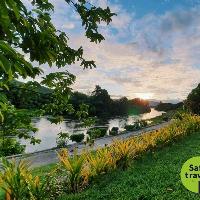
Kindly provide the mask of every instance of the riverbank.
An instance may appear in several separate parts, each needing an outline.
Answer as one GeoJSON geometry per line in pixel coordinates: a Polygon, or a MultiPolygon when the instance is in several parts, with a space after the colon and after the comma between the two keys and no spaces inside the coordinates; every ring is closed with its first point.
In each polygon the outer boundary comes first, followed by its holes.
{"type": "MultiPolygon", "coordinates": [[[[71,184],[77,184],[76,180],[70,179],[66,179],[67,182],[63,183],[64,189],[61,193],[62,197],[60,196],[55,198],[60,200],[67,199],[72,196],[71,199],[75,199],[73,196],[80,196],[76,199],[90,199],[90,198],[85,197],[84,191],[85,192],[96,185],[101,184],[99,181],[107,174],[111,175],[117,171],[117,173],[124,173],[124,170],[128,167],[133,164],[142,158],[150,154],[154,156],[155,154],[163,149],[181,142],[185,138],[189,139],[189,136],[198,133],[200,130],[200,117],[193,115],[185,113],[186,114],[178,115],[176,119],[172,120],[169,125],[159,130],[152,131],[151,133],[147,133],[136,138],[132,137],[125,140],[116,141],[112,144],[111,148],[107,148],[99,149],[97,153],[91,152],[87,154],[82,154],[79,158],[75,155],[70,158],[65,151],[62,151],[59,158],[64,167],[71,176],[74,172],[79,174],[81,171],[76,172],[76,166],[79,170],[80,168],[79,164],[77,167],[77,162],[80,163],[79,159],[83,159],[83,162],[81,164],[81,169],[87,171],[84,171],[84,175],[90,179],[83,179],[89,182],[84,182],[85,186],[87,186],[82,193],[79,193],[72,195],[71,191],[72,192],[82,191],[82,181],[78,191],[71,188],[71,184]],[[106,168],[100,168],[100,171],[92,171],[95,170],[99,170],[99,160],[101,160],[100,162],[106,163],[106,168]]],[[[49,170],[54,169],[55,164],[53,165],[47,165],[43,167],[35,169],[30,173],[37,175],[41,175],[41,180],[49,170]]],[[[170,177],[166,176],[166,174],[162,174],[162,170],[159,169],[158,174],[151,177],[151,183],[153,184],[154,178],[156,181],[156,176],[163,176],[164,180],[170,182],[170,177]]],[[[140,185],[146,182],[147,174],[149,171],[144,171],[139,168],[138,175],[143,177],[143,183],[142,181],[138,183],[140,185]]],[[[133,199],[155,199],[146,197],[146,195],[142,195],[133,199]]],[[[124,198],[123,196],[118,199],[130,199],[128,194],[124,198]]],[[[104,199],[104,196],[100,196],[99,200],[100,199],[104,199]]],[[[166,169],[171,173],[171,168],[166,169]]],[[[156,184],[161,184],[158,179],[156,184]]],[[[124,183],[121,187],[127,187],[124,183]]],[[[130,183],[135,191],[135,187],[130,183]]],[[[166,157],[164,153],[162,158],[166,157]]],[[[151,167],[146,165],[145,165],[145,167],[151,167]]],[[[59,186],[63,186],[60,183],[59,186]]],[[[111,199],[108,195],[108,199],[111,199]]],[[[170,198],[164,198],[167,199],[172,199],[170,198]]],[[[167,161],[170,163],[170,160],[167,161]]],[[[159,166],[159,163],[156,164],[159,166]]],[[[60,181],[59,174],[58,176],[60,181]]],[[[149,187],[151,186],[149,183],[149,187]]],[[[54,188],[52,185],[52,189],[54,188]]]]}
{"type": "Polygon", "coordinates": [[[180,171],[183,164],[186,160],[194,156],[198,156],[200,151],[200,132],[197,132],[181,139],[176,142],[154,152],[143,155],[142,157],[134,161],[129,169],[125,171],[117,170],[111,173],[105,175],[99,176],[97,181],[88,188],[80,193],[74,194],[68,194],[63,196],[58,200],[101,200],[99,199],[110,200],[122,199],[125,200],[137,200],[141,199],[146,200],[153,200],[157,199],[162,200],[195,200],[200,199],[199,195],[191,192],[186,189],[182,184],[180,178],[180,171]]]}
{"type": "MultiPolygon", "coordinates": [[[[58,133],[62,132],[65,133],[74,134],[78,134],[82,133],[85,134],[87,133],[87,129],[80,126],[80,125],[77,121],[69,120],[71,119],[66,119],[61,123],[57,124],[53,124],[45,117],[41,117],[39,118],[33,119],[33,121],[34,127],[38,128],[38,131],[33,135],[37,138],[41,140],[41,143],[39,144],[34,145],[30,144],[30,141],[22,139],[20,141],[21,144],[26,145],[26,149],[25,152],[28,153],[32,153],[38,151],[42,151],[46,149],[50,149],[56,147],[57,145],[56,141],[58,136],[58,133]]],[[[127,124],[134,124],[136,121],[141,120],[151,120],[157,116],[161,116],[163,112],[157,111],[153,108],[150,113],[140,114],[142,115],[121,116],[115,117],[108,119],[104,119],[104,121],[98,122],[94,125],[94,127],[103,126],[107,127],[108,131],[107,131],[109,135],[109,130],[110,130],[114,127],[118,127],[120,132],[122,132],[127,124]]],[[[161,123],[163,119],[159,118],[162,120],[158,120],[153,124],[161,123]]],[[[72,144],[72,140],[69,140],[68,144],[72,144]]]]}
{"type": "MultiPolygon", "coordinates": [[[[109,136],[101,138],[95,140],[94,145],[93,147],[87,146],[86,145],[82,143],[70,145],[67,146],[68,149],[71,154],[75,146],[76,147],[77,147],[78,152],[80,152],[84,149],[86,148],[90,150],[94,150],[100,147],[103,147],[110,144],[116,139],[125,139],[133,136],[137,136],[146,132],[149,132],[153,130],[157,130],[163,127],[168,125],[171,122],[165,122],[163,123],[146,128],[142,129],[143,130],[129,132],[115,136],[109,136]]],[[[7,157],[10,159],[14,158],[19,159],[24,159],[28,160],[33,168],[38,167],[44,166],[50,164],[58,162],[57,153],[57,151],[60,149],[54,149],[56,148],[37,152],[28,154],[27,154],[12,156],[7,157]]]]}

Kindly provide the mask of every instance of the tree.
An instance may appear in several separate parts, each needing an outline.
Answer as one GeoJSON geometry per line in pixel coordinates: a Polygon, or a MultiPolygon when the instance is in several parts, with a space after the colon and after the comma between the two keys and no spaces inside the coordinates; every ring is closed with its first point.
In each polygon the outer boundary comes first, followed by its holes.
{"type": "MultiPolygon", "coordinates": [[[[9,90],[8,85],[11,80],[16,79],[20,77],[25,78],[34,78],[43,72],[40,65],[47,63],[50,67],[53,66],[60,68],[74,63],[78,61],[83,68],[91,68],[95,67],[95,62],[92,60],[86,60],[83,56],[83,48],[73,49],[68,44],[68,38],[65,32],[57,30],[51,20],[51,14],[54,10],[54,5],[48,0],[31,0],[32,6],[31,11],[26,7],[22,0],[1,0],[0,3],[1,10],[0,15],[0,107],[1,127],[4,127],[4,108],[10,109],[7,99],[2,92],[3,88],[9,90]],[[29,55],[29,62],[25,59],[24,55],[29,55]],[[39,66],[33,66],[32,62],[37,62],[39,66]]],[[[71,93],[70,85],[75,81],[75,77],[66,70],[63,72],[52,73],[43,78],[42,84],[54,89],[53,98],[49,105],[44,106],[44,110],[57,118],[56,122],[63,120],[61,116],[66,111],[73,112],[72,104],[68,104],[69,97],[71,93]]],[[[101,42],[105,38],[98,32],[98,26],[100,22],[105,22],[109,24],[114,13],[110,11],[109,6],[105,9],[100,8],[93,5],[84,0],[72,1],[74,0],[66,0],[62,3],[68,3],[80,16],[82,23],[82,25],[85,29],[85,36],[95,43],[101,42]]],[[[77,112],[77,117],[86,117],[87,106],[80,106],[81,111],[77,112]]]]}
{"type": "Polygon", "coordinates": [[[129,101],[126,97],[122,97],[119,99],[113,100],[112,105],[112,114],[115,115],[127,115],[129,110],[130,104],[129,105],[129,101]]]}
{"type": "Polygon", "coordinates": [[[12,81],[8,84],[9,90],[5,89],[3,91],[6,95],[8,99],[16,108],[27,109],[37,109],[42,108],[43,105],[49,103],[51,98],[52,90],[51,90],[46,87],[41,86],[39,83],[30,81],[26,83],[20,82],[15,80],[13,81],[12,81]]]}
{"type": "MultiPolygon", "coordinates": [[[[64,32],[57,30],[51,21],[51,13],[55,7],[47,0],[42,1],[40,0],[33,0],[31,1],[33,8],[29,11],[25,6],[21,0],[2,0],[0,3],[1,8],[0,17],[0,78],[0,86],[6,86],[6,83],[14,78],[22,77],[25,78],[29,77],[33,78],[37,75],[42,73],[41,67],[33,67],[31,62],[36,61],[40,64],[48,63],[50,67],[55,64],[58,68],[73,64],[77,61],[80,61],[80,65],[84,68],[95,67],[94,61],[88,61],[83,58],[83,51],[82,47],[76,50],[68,46],[68,38],[64,32]],[[24,54],[30,55],[30,63],[24,58],[24,54]]],[[[85,29],[86,37],[90,39],[93,42],[101,42],[104,38],[98,31],[98,24],[103,21],[109,24],[113,15],[108,7],[105,9],[93,6],[84,0],[78,0],[76,4],[71,0],[65,0],[65,2],[73,7],[81,17],[82,23],[85,29]]]]}
{"type": "Polygon", "coordinates": [[[21,153],[24,151],[24,147],[15,139],[16,134],[19,138],[22,138],[29,139],[32,144],[34,144],[40,142],[28,133],[32,132],[36,132],[38,130],[32,126],[31,123],[31,117],[32,117],[31,113],[28,113],[18,112],[13,105],[5,104],[3,105],[2,106],[2,111],[4,118],[3,123],[1,123],[0,130],[0,156],[12,155],[16,153],[21,153]]]}
{"type": "Polygon", "coordinates": [[[88,96],[85,94],[77,91],[75,92],[71,95],[70,102],[71,103],[72,103],[74,108],[77,110],[80,104],[84,103],[85,104],[89,105],[90,103],[89,96],[88,96]]]}
{"type": "Polygon", "coordinates": [[[95,110],[95,115],[100,115],[98,116],[106,115],[111,112],[110,111],[112,101],[109,94],[108,95],[108,91],[106,89],[102,89],[98,84],[95,88],[96,89],[92,92],[91,99],[91,104],[94,106],[95,110]]]}
{"type": "MultiPolygon", "coordinates": [[[[1,8],[0,17],[0,39],[1,81],[1,85],[5,84],[8,80],[21,76],[25,78],[29,77],[33,78],[42,72],[41,67],[34,67],[30,62],[26,61],[21,51],[26,54],[30,54],[30,61],[36,61],[40,64],[48,63],[50,67],[54,64],[58,67],[62,67],[80,61],[81,66],[85,68],[91,67],[95,67],[94,61],[88,61],[83,58],[83,51],[82,47],[76,50],[68,46],[68,38],[64,32],[57,30],[51,21],[51,13],[55,7],[47,0],[31,0],[33,7],[31,11],[27,9],[21,0],[2,0],[0,4],[1,8]]],[[[65,2],[73,6],[80,16],[82,21],[82,24],[85,28],[86,32],[85,36],[93,42],[101,42],[104,38],[98,31],[98,23],[103,21],[109,24],[113,15],[109,8],[104,9],[95,7],[84,0],[78,0],[76,4],[71,0],[65,0],[65,2]]]]}
{"type": "Polygon", "coordinates": [[[191,91],[186,100],[184,103],[186,108],[190,111],[196,114],[200,115],[200,84],[198,84],[198,86],[194,89],[191,91]]]}
{"type": "Polygon", "coordinates": [[[169,103],[163,103],[161,102],[154,108],[159,111],[163,111],[168,112],[166,111],[181,109],[183,105],[183,103],[181,102],[175,104],[169,103]]]}

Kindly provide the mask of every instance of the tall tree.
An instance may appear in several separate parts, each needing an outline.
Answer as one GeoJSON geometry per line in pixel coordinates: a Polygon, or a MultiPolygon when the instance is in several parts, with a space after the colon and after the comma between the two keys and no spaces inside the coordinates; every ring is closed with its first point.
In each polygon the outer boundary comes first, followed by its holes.
{"type": "MultiPolygon", "coordinates": [[[[1,0],[0,3],[0,81],[0,111],[1,121],[0,128],[3,127],[4,115],[7,111],[4,108],[10,108],[10,106],[4,106],[8,104],[5,95],[1,92],[3,87],[9,89],[8,86],[9,81],[20,77],[25,78],[34,78],[43,72],[40,66],[42,64],[47,64],[59,68],[72,64],[78,61],[83,68],[91,68],[95,67],[95,62],[92,60],[86,60],[83,56],[83,48],[74,49],[69,46],[69,39],[66,34],[66,33],[56,29],[55,25],[52,22],[51,16],[55,6],[48,0],[31,0],[32,8],[28,9],[22,0],[1,0]],[[29,56],[29,62],[25,59],[24,55],[29,56]],[[34,61],[38,63],[38,66],[32,66],[34,61]]],[[[63,0],[63,4],[66,3],[79,14],[82,22],[82,25],[85,29],[85,36],[95,43],[101,42],[105,38],[98,32],[99,24],[102,22],[109,24],[114,13],[112,13],[108,7],[104,9],[91,4],[85,0],[63,0]]],[[[54,89],[53,100],[50,105],[44,107],[48,113],[56,116],[58,120],[57,121],[61,120],[62,111],[66,112],[67,111],[72,112],[73,110],[72,106],[68,103],[69,96],[71,91],[70,86],[75,80],[75,76],[71,74],[66,70],[63,72],[58,72],[49,74],[43,78],[42,84],[54,89]]],[[[81,112],[76,113],[79,118],[85,116],[87,107],[85,106],[80,106],[81,112]]]]}
{"type": "Polygon", "coordinates": [[[193,113],[200,115],[200,84],[198,84],[198,86],[191,91],[184,103],[186,108],[193,113]]]}
{"type": "Polygon", "coordinates": [[[98,84],[95,88],[95,89],[92,93],[92,98],[91,96],[92,100],[91,98],[92,102],[92,106],[93,105],[95,109],[95,113],[94,114],[99,116],[103,115],[107,115],[107,113],[110,113],[110,109],[112,100],[111,101],[110,95],[109,95],[107,90],[106,89],[102,89],[98,84]]]}

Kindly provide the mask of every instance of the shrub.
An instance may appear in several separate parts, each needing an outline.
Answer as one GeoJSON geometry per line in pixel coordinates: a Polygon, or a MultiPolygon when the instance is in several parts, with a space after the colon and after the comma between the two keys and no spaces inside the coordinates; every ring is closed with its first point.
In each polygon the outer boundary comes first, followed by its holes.
{"type": "Polygon", "coordinates": [[[112,154],[111,151],[110,152],[108,148],[102,148],[104,149],[99,149],[94,153],[90,153],[87,158],[91,173],[91,176],[97,176],[103,173],[105,173],[115,168],[115,159],[112,154]]]}
{"type": "Polygon", "coordinates": [[[108,128],[99,128],[101,131],[101,137],[105,136],[107,133],[108,128]]]}
{"type": "Polygon", "coordinates": [[[19,200],[25,200],[29,199],[40,200],[45,200],[49,199],[49,194],[47,191],[47,186],[49,185],[49,181],[48,177],[45,181],[41,182],[39,177],[37,176],[33,177],[30,170],[29,171],[29,166],[26,162],[21,160],[22,161],[16,162],[15,160],[9,161],[5,159],[2,159],[2,165],[3,169],[0,173],[0,188],[4,190],[5,192],[6,199],[19,200]]]}
{"type": "Polygon", "coordinates": [[[125,127],[123,127],[127,130],[125,131],[136,131],[141,129],[145,127],[147,127],[148,124],[147,121],[143,120],[138,120],[140,121],[136,121],[133,125],[125,125],[125,127]]]}
{"type": "Polygon", "coordinates": [[[0,139],[0,157],[3,156],[8,156],[12,155],[19,154],[23,153],[25,149],[25,145],[21,145],[15,138],[7,138],[5,137],[0,139]]]}
{"type": "Polygon", "coordinates": [[[85,166],[86,155],[82,153],[80,156],[77,153],[77,151],[74,151],[74,154],[70,158],[68,151],[65,149],[64,149],[58,153],[58,155],[60,162],[61,166],[66,170],[67,180],[66,180],[69,191],[73,192],[77,192],[83,189],[85,185],[87,185],[90,172],[86,165],[85,166]]]}
{"type": "Polygon", "coordinates": [[[126,125],[125,128],[127,131],[135,131],[140,129],[139,125],[137,124],[133,124],[135,125],[126,125]]]}
{"type": "Polygon", "coordinates": [[[112,144],[111,149],[112,153],[116,160],[116,166],[124,170],[128,167],[129,167],[131,161],[134,155],[135,150],[134,147],[134,141],[132,140],[117,140],[112,144]]]}
{"type": "Polygon", "coordinates": [[[125,125],[125,127],[123,127],[127,130],[125,131],[135,131],[135,126],[133,125],[125,125]]]}
{"type": "Polygon", "coordinates": [[[91,129],[87,131],[87,133],[90,137],[90,139],[95,139],[101,137],[101,131],[98,129],[91,129]]]}
{"type": "Polygon", "coordinates": [[[110,135],[114,136],[118,134],[119,130],[119,128],[117,127],[112,127],[112,128],[109,132],[110,135]]]}
{"type": "Polygon", "coordinates": [[[104,137],[106,135],[107,131],[107,129],[105,128],[95,128],[88,130],[87,133],[90,137],[92,139],[101,138],[99,137],[104,137]]]}
{"type": "Polygon", "coordinates": [[[141,127],[146,127],[148,125],[147,121],[143,120],[139,120],[138,123],[139,123],[141,127]]]}
{"type": "Polygon", "coordinates": [[[27,186],[29,190],[30,199],[39,200],[49,199],[48,196],[49,198],[49,193],[47,193],[46,187],[47,189],[48,182],[46,182],[46,180],[42,182],[40,180],[39,176],[34,177],[33,178],[31,174],[30,175],[25,177],[25,178],[27,185],[27,186]]]}
{"type": "Polygon", "coordinates": [[[18,165],[16,163],[13,159],[12,163],[5,159],[2,159],[3,170],[4,171],[0,172],[0,184],[1,188],[5,191],[6,195],[6,199],[19,199],[24,200],[28,198],[29,194],[26,181],[24,176],[30,174],[28,167],[26,163],[22,161],[20,161],[18,165]]]}
{"type": "Polygon", "coordinates": [[[78,134],[74,134],[70,136],[70,139],[73,141],[78,142],[76,143],[82,142],[84,138],[84,134],[82,133],[78,134]]]}
{"type": "Polygon", "coordinates": [[[164,121],[169,121],[169,117],[166,116],[162,118],[164,121]]]}
{"type": "Polygon", "coordinates": [[[57,200],[60,195],[64,193],[66,189],[66,185],[65,180],[66,180],[65,173],[62,173],[62,169],[61,171],[59,167],[52,172],[48,174],[48,184],[46,188],[46,192],[48,193],[48,200],[57,200]]]}
{"type": "Polygon", "coordinates": [[[57,147],[62,148],[66,146],[69,140],[69,134],[67,133],[62,132],[58,133],[58,138],[56,139],[57,147]]]}

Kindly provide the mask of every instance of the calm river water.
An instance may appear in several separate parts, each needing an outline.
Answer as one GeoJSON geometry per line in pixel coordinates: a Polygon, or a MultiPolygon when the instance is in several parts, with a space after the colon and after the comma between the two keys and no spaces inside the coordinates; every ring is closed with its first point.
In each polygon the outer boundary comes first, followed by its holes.
{"type": "MultiPolygon", "coordinates": [[[[26,152],[29,153],[37,151],[39,151],[56,147],[56,142],[57,134],[62,131],[63,132],[68,132],[69,134],[80,133],[86,133],[87,131],[86,129],[80,128],[80,124],[75,121],[71,120],[66,120],[59,124],[51,124],[51,123],[47,118],[43,117],[42,118],[38,118],[33,120],[33,124],[40,130],[34,134],[36,138],[41,139],[41,143],[40,144],[32,145],[27,141],[25,140],[21,140],[21,143],[26,145],[26,152]]],[[[125,124],[133,124],[135,121],[143,119],[150,119],[154,117],[162,115],[163,112],[157,111],[156,110],[152,108],[150,113],[147,113],[138,115],[134,115],[126,117],[120,117],[109,119],[105,122],[100,124],[97,124],[97,126],[107,126],[109,131],[112,127],[119,127],[120,130],[123,130],[125,124]]],[[[68,144],[72,143],[70,140],[68,144]]]]}

